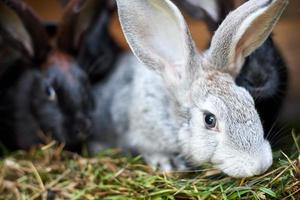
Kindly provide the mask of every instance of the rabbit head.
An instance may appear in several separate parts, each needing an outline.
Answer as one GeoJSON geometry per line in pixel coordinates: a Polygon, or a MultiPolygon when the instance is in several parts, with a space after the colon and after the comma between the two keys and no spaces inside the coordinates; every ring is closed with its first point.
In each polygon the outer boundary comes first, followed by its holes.
{"type": "Polygon", "coordinates": [[[177,142],[181,153],[196,165],[209,161],[229,175],[237,177],[251,176],[262,173],[272,164],[272,155],[269,142],[264,139],[264,134],[261,122],[255,107],[253,98],[245,89],[236,85],[235,80],[240,71],[246,57],[261,45],[268,36],[287,4],[287,0],[276,0],[270,1],[252,0],[244,4],[229,15],[220,26],[213,37],[210,49],[201,55],[197,52],[183,17],[175,5],[168,0],[150,0],[146,1],[132,0],[117,0],[120,21],[126,38],[136,57],[150,69],[156,71],[162,77],[176,107],[176,115],[178,119],[178,126],[177,142]]]}
{"type": "MultiPolygon", "coordinates": [[[[247,89],[255,100],[256,107],[261,117],[266,135],[267,136],[272,138],[272,133],[268,133],[274,128],[274,123],[278,119],[278,115],[284,99],[287,89],[288,78],[286,64],[285,64],[281,54],[273,41],[272,37],[270,35],[267,40],[255,51],[247,57],[240,73],[236,78],[236,84],[247,89]]],[[[214,33],[230,11],[234,9],[239,4],[246,1],[244,0],[235,0],[225,1],[221,0],[205,1],[183,0],[185,1],[174,1],[180,6],[190,15],[197,19],[204,20],[207,24],[208,28],[211,33],[214,33]]]]}
{"type": "MultiPolygon", "coordinates": [[[[84,141],[88,134],[91,123],[90,120],[90,114],[94,106],[93,98],[91,92],[91,86],[87,75],[84,70],[80,68],[75,58],[59,50],[55,50],[49,54],[47,59],[43,66],[43,74],[51,87],[47,87],[45,91],[55,104],[58,110],[61,114],[62,129],[61,131],[65,134],[64,138],[57,138],[61,141],[65,142],[68,148],[79,144],[84,141]]],[[[43,105],[43,100],[39,103],[43,105]]],[[[38,103],[36,107],[41,107],[38,103]]],[[[56,110],[53,108],[49,110],[56,110]]]]}

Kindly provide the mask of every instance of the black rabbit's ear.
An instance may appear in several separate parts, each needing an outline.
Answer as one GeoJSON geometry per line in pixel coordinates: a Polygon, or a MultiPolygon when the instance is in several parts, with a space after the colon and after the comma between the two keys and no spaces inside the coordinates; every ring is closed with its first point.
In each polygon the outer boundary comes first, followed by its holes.
{"type": "Polygon", "coordinates": [[[119,52],[119,47],[112,38],[109,32],[110,19],[115,7],[115,2],[110,0],[71,0],[66,7],[62,23],[59,29],[58,38],[58,47],[76,57],[79,64],[88,74],[91,82],[96,82],[103,77],[109,72],[113,65],[119,52]]]}
{"type": "Polygon", "coordinates": [[[208,0],[210,1],[204,0],[174,0],[175,3],[179,6],[188,14],[194,18],[198,19],[203,20],[207,23],[208,29],[213,32],[217,29],[220,24],[225,18],[230,11],[234,9],[235,5],[235,0],[208,0]]]}
{"type": "Polygon", "coordinates": [[[22,1],[18,0],[0,0],[0,21],[1,37],[4,38],[8,36],[4,34],[7,34],[11,36],[10,39],[22,45],[23,48],[32,59],[37,62],[44,60],[49,49],[48,40],[47,34],[39,18],[29,6],[22,1]]]}
{"type": "Polygon", "coordinates": [[[63,50],[73,54],[78,52],[79,47],[82,40],[91,27],[94,25],[99,15],[101,15],[104,8],[105,0],[70,0],[66,6],[64,12],[63,18],[59,28],[58,39],[58,46],[63,50]]]}

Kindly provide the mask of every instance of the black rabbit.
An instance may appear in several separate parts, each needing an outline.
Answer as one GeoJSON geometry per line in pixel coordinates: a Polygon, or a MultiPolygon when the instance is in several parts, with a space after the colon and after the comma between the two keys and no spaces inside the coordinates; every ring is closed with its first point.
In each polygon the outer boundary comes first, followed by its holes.
{"type": "Polygon", "coordinates": [[[79,65],[89,74],[89,78],[92,84],[97,82],[106,78],[107,76],[113,69],[114,64],[121,51],[120,47],[115,42],[112,38],[109,32],[109,28],[110,18],[114,11],[115,6],[114,1],[102,0],[69,0],[67,4],[59,30],[58,42],[58,46],[66,52],[76,55],[77,60],[79,65]]]}
{"type": "MultiPolygon", "coordinates": [[[[92,84],[92,91],[95,102],[95,109],[92,113],[92,126],[90,130],[90,134],[87,142],[87,146],[90,153],[98,152],[99,148],[106,142],[99,127],[99,115],[102,116],[100,112],[107,112],[99,109],[99,103],[100,103],[98,90],[101,85],[114,74],[118,66],[116,64],[123,52],[110,33],[109,28],[112,16],[116,8],[115,1],[107,0],[100,1],[98,0],[86,0],[87,6],[85,13],[91,13],[100,11],[101,15],[92,21],[93,26],[90,26],[89,32],[79,45],[82,45],[78,48],[73,46],[73,42],[68,39],[71,38],[76,41],[77,36],[73,34],[76,27],[68,26],[64,26],[65,28],[60,30],[60,33],[64,33],[65,37],[60,37],[58,44],[63,48],[70,52],[76,52],[78,60],[81,65],[87,67],[84,69],[90,73],[90,80],[92,84]],[[97,36],[97,40],[92,39],[97,36]],[[101,1],[103,6],[99,5],[101,1]],[[76,51],[76,49],[80,49],[80,51],[76,51]]],[[[70,11],[65,12],[64,18],[64,22],[68,22],[70,24],[82,24],[81,17],[76,12],[76,10],[82,1],[74,1],[68,1],[67,8],[70,11]]],[[[108,122],[105,126],[110,129],[108,122]]],[[[104,119],[105,121],[110,119],[104,119]]]]}
{"type": "Polygon", "coordinates": [[[94,101],[91,88],[93,83],[108,73],[110,64],[114,60],[109,56],[112,50],[117,51],[117,47],[113,49],[106,47],[106,43],[101,42],[106,33],[100,29],[105,26],[107,13],[106,9],[101,9],[106,5],[101,1],[80,1],[76,0],[69,2],[65,9],[64,18],[59,26],[51,30],[58,29],[58,33],[51,42],[44,25],[31,8],[22,1],[14,0],[0,0],[0,7],[0,119],[0,142],[10,149],[26,149],[35,144],[43,142],[48,135],[61,142],[65,143],[67,149],[78,151],[88,135],[91,124],[91,113],[94,107],[94,101]],[[78,6],[73,11],[73,6],[78,6]]]}
{"type": "MultiPolygon", "coordinates": [[[[274,127],[277,121],[279,113],[285,98],[287,92],[288,78],[288,73],[286,65],[282,57],[271,36],[263,43],[264,44],[248,57],[247,57],[240,73],[236,79],[236,83],[240,86],[245,87],[255,99],[256,107],[262,120],[265,132],[265,136],[271,138],[271,144],[272,142],[272,132],[274,131],[274,127]]],[[[239,2],[233,1],[215,0],[209,2],[214,4],[203,6],[208,1],[180,0],[174,0],[178,5],[190,15],[198,19],[206,21],[209,30],[212,34],[217,29],[219,25],[230,11],[234,9],[234,5],[239,2]],[[207,6],[212,5],[216,6],[213,8],[211,6],[209,10],[207,6]]]]}

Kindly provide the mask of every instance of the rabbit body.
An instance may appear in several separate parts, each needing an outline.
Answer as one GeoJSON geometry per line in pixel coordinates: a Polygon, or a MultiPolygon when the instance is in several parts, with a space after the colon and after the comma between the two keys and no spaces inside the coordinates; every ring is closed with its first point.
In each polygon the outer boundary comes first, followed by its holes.
{"type": "Polygon", "coordinates": [[[90,146],[90,151],[97,151],[108,146],[120,147],[130,152],[136,152],[142,155],[148,164],[166,171],[186,168],[185,162],[188,161],[197,166],[205,162],[211,162],[225,173],[235,177],[243,177],[264,173],[272,163],[272,155],[269,142],[264,139],[262,125],[251,95],[243,88],[236,85],[235,80],[240,71],[246,57],[259,47],[270,33],[273,26],[282,12],[287,2],[282,0],[267,3],[256,0],[251,1],[242,6],[228,16],[213,37],[211,47],[206,53],[201,55],[197,51],[181,14],[174,4],[169,1],[154,0],[142,1],[133,0],[127,1],[117,0],[120,21],[127,40],[134,54],[125,54],[118,60],[116,69],[105,81],[94,88],[97,108],[93,117],[94,131],[90,146]],[[262,20],[262,24],[254,23],[257,31],[252,33],[251,20],[262,20]],[[268,13],[269,18],[261,18],[260,13],[268,13]],[[266,23],[270,29],[265,29],[266,23]]]}
{"type": "MultiPolygon", "coordinates": [[[[101,141],[103,145],[107,144],[111,144],[123,147],[128,150],[134,150],[137,145],[149,152],[157,151],[164,152],[166,147],[171,148],[169,153],[177,153],[174,134],[177,130],[175,129],[176,125],[175,115],[172,101],[170,101],[170,97],[161,77],[147,68],[141,63],[136,58],[133,54],[126,54],[121,56],[117,63],[117,67],[108,80],[94,87],[94,92],[97,106],[96,111],[93,117],[94,121],[92,130],[99,134],[91,134],[98,136],[97,141],[101,141]],[[144,144],[137,144],[142,140],[144,144]],[[158,141],[154,145],[152,141],[158,141]]],[[[95,149],[91,151],[96,151],[99,149],[95,149]]]]}

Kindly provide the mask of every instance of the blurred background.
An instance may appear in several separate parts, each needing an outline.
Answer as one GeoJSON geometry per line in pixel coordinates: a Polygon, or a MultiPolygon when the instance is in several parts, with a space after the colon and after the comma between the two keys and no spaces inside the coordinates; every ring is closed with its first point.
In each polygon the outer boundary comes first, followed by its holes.
{"type": "MultiPolygon", "coordinates": [[[[287,98],[280,118],[282,122],[286,123],[288,122],[300,132],[300,59],[300,0],[291,0],[287,10],[284,14],[279,23],[275,28],[273,36],[283,55],[289,69],[289,73],[290,77],[288,97],[287,98]]],[[[37,0],[24,0],[27,2],[39,13],[43,20],[48,21],[59,21],[62,13],[62,8],[59,0],[55,1],[43,0],[35,1],[37,0]]],[[[205,24],[186,17],[193,36],[199,48],[201,49],[205,48],[210,38],[210,35],[206,29],[205,24]]],[[[115,15],[111,25],[111,32],[120,45],[125,49],[128,48],[121,32],[117,18],[115,15]]]]}

